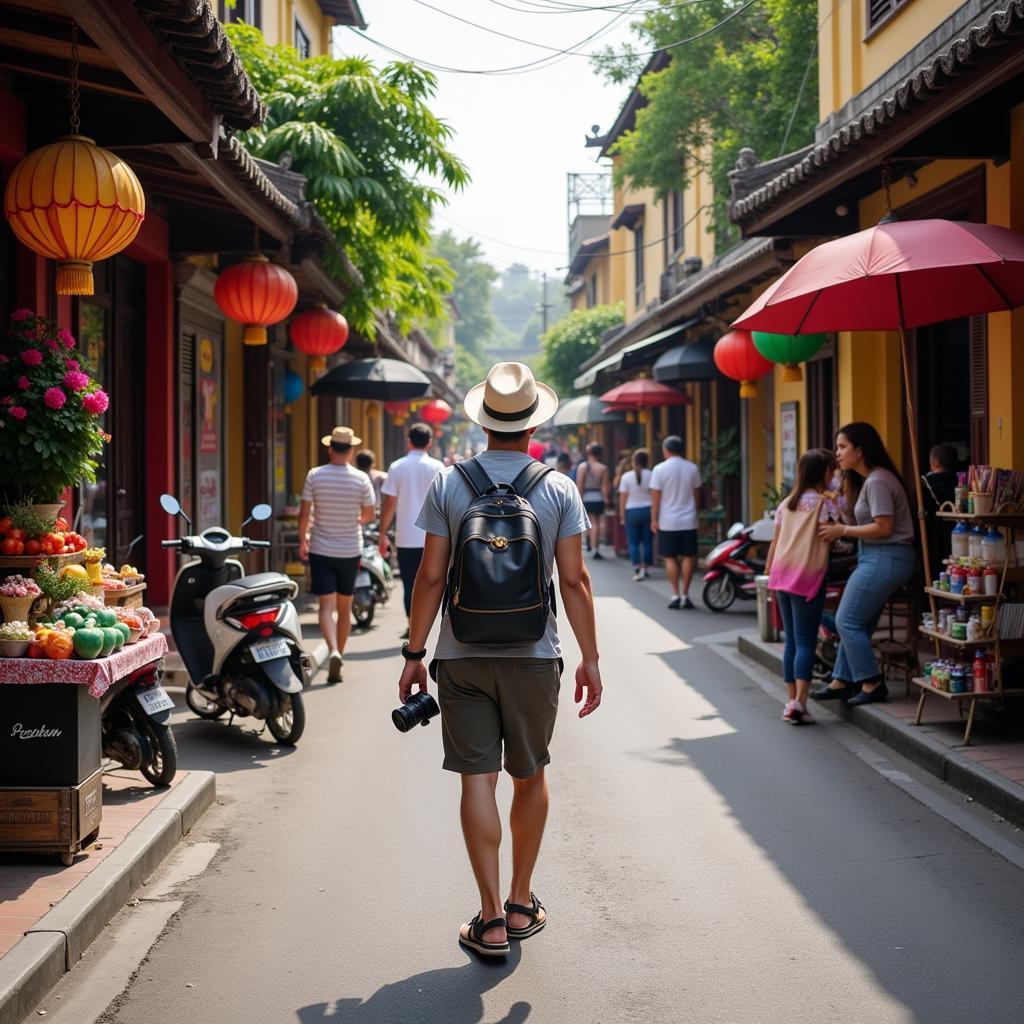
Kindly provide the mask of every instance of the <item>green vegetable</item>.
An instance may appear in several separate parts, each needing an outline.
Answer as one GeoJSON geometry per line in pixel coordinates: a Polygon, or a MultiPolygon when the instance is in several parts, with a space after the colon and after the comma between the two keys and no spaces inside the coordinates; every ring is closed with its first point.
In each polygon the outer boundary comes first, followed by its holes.
{"type": "Polygon", "coordinates": [[[112,627],[118,624],[118,619],[116,613],[107,609],[101,609],[94,613],[97,624],[101,627],[112,627]]]}
{"type": "Polygon", "coordinates": [[[112,628],[116,629],[123,634],[124,644],[129,641],[131,634],[130,628],[124,623],[117,621],[112,628]]]}
{"type": "Polygon", "coordinates": [[[84,618],[79,614],[75,612],[68,612],[63,617],[63,622],[69,627],[76,629],[81,628],[85,623],[84,618]]]}
{"type": "Polygon", "coordinates": [[[75,652],[79,658],[90,660],[100,656],[106,639],[102,631],[94,628],[84,627],[76,630],[73,639],[75,652]]]}
{"type": "Polygon", "coordinates": [[[102,634],[103,638],[102,648],[100,653],[100,657],[106,657],[115,650],[117,643],[121,638],[121,634],[118,630],[111,628],[100,628],[98,631],[102,634]]]}

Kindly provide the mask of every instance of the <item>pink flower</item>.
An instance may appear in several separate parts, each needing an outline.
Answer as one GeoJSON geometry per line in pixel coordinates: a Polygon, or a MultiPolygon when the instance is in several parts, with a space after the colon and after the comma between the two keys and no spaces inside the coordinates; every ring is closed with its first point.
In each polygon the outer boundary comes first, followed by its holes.
{"type": "Polygon", "coordinates": [[[79,392],[89,385],[89,379],[87,375],[75,369],[66,373],[63,379],[64,386],[69,390],[75,392],[79,392]]]}
{"type": "Polygon", "coordinates": [[[47,348],[54,352],[58,352],[60,348],[57,342],[52,339],[47,339],[45,342],[47,348]]]}
{"type": "Polygon", "coordinates": [[[71,371],[77,371],[80,369],[80,365],[77,360],[68,358],[65,361],[66,368],[71,371]]]}
{"type": "Polygon", "coordinates": [[[66,396],[63,390],[58,387],[51,387],[46,390],[44,394],[44,403],[50,410],[59,410],[66,404],[66,396]]]}
{"type": "Polygon", "coordinates": [[[98,415],[103,413],[109,407],[109,397],[102,389],[97,391],[87,394],[82,398],[83,407],[87,412],[98,415]]]}
{"type": "Polygon", "coordinates": [[[20,390],[27,390],[30,386],[30,381],[28,377],[24,375],[21,375],[18,380],[18,386],[20,390]]]}
{"type": "Polygon", "coordinates": [[[59,341],[68,349],[74,348],[75,343],[75,339],[68,330],[64,328],[60,328],[57,332],[59,341]]]}
{"type": "Polygon", "coordinates": [[[21,352],[21,359],[24,364],[28,366],[37,366],[43,361],[43,354],[37,349],[31,348],[21,352]]]}
{"type": "Polygon", "coordinates": [[[11,315],[11,321],[20,321],[32,318],[35,315],[32,311],[26,308],[21,308],[14,311],[11,315]]]}
{"type": "Polygon", "coordinates": [[[0,399],[0,404],[7,405],[11,405],[15,400],[13,396],[6,396],[2,399],[0,399]]]}
{"type": "Polygon", "coordinates": [[[15,419],[20,420],[24,420],[28,414],[26,408],[19,406],[11,406],[8,413],[15,419]]]}
{"type": "Polygon", "coordinates": [[[0,354],[0,365],[5,364],[9,362],[9,358],[5,355],[0,354]]]}

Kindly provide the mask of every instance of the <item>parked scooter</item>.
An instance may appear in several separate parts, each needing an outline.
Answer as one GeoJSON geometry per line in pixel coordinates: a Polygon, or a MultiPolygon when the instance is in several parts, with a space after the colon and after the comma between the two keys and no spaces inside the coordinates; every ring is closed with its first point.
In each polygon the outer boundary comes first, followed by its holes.
{"type": "MultiPolygon", "coordinates": [[[[306,718],[301,693],[304,682],[312,676],[312,662],[303,649],[297,613],[292,603],[299,588],[290,578],[274,571],[246,576],[242,564],[231,556],[250,549],[270,547],[269,542],[231,535],[221,527],[211,527],[199,534],[161,542],[163,546],[177,548],[189,559],[178,573],[171,596],[170,617],[171,631],[190,678],[185,694],[189,708],[201,718],[216,719],[225,713],[264,720],[277,741],[294,746],[303,732],[306,718]]],[[[182,517],[190,528],[191,523],[174,497],[165,493],[160,500],[165,513],[182,517]]],[[[269,505],[257,505],[243,525],[268,519],[273,512],[269,505]]]]}
{"type": "Polygon", "coordinates": [[[155,787],[167,786],[175,777],[177,765],[177,751],[173,733],[168,723],[174,702],[160,685],[160,662],[156,662],[142,667],[114,683],[101,698],[102,751],[104,756],[117,762],[127,769],[138,770],[155,787]]]}
{"type": "Polygon", "coordinates": [[[365,527],[364,532],[364,545],[357,573],[352,608],[353,617],[357,626],[368,628],[372,622],[375,614],[376,606],[387,602],[393,585],[390,565],[381,555],[378,548],[379,532],[376,527],[365,527]]]}
{"type": "Polygon", "coordinates": [[[770,544],[774,530],[774,522],[764,517],[748,527],[738,521],[729,528],[726,540],[717,545],[707,556],[702,596],[705,605],[712,611],[721,612],[726,610],[737,600],[756,600],[756,577],[764,572],[767,546],[762,554],[757,546],[770,544]]]}

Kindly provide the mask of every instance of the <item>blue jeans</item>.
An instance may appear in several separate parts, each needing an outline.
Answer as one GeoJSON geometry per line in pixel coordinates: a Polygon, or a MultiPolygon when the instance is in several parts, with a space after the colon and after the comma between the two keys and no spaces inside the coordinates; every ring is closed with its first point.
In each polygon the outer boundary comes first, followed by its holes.
{"type": "Polygon", "coordinates": [[[775,598],[778,603],[783,623],[784,637],[783,665],[785,683],[793,684],[798,679],[810,682],[812,678],[818,634],[825,600],[826,589],[824,581],[817,594],[809,599],[783,591],[774,591],[775,598]]]}
{"type": "Polygon", "coordinates": [[[653,536],[650,525],[651,519],[651,511],[650,506],[628,509],[625,513],[625,526],[631,563],[635,566],[650,566],[653,561],[653,536]]]}
{"type": "Polygon", "coordinates": [[[845,588],[836,616],[836,623],[840,641],[833,678],[850,683],[870,681],[880,673],[871,641],[885,605],[891,596],[912,579],[918,559],[912,546],[904,543],[874,544],[860,543],[858,563],[845,588]]]}

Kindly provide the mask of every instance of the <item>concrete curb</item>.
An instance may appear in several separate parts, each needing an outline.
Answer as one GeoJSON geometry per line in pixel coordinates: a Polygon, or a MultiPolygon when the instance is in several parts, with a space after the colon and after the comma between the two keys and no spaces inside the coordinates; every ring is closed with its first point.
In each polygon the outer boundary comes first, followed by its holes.
{"type": "Polygon", "coordinates": [[[167,797],[163,802],[132,830],[122,844],[48,913],[0,960],[0,1021],[20,1021],[41,1002],[63,973],[70,970],[92,942],[137,889],[175,847],[213,803],[217,792],[213,772],[192,771],[167,797]]]}
{"type": "MultiPolygon", "coordinates": [[[[1001,816],[1019,826],[1024,827],[1024,789],[981,764],[964,757],[908,723],[902,721],[871,705],[850,707],[844,701],[832,701],[829,707],[836,715],[866,732],[959,791],[988,807],[1001,816]]],[[[782,661],[780,654],[741,634],[737,639],[738,652],[781,677],[782,661]]]]}

